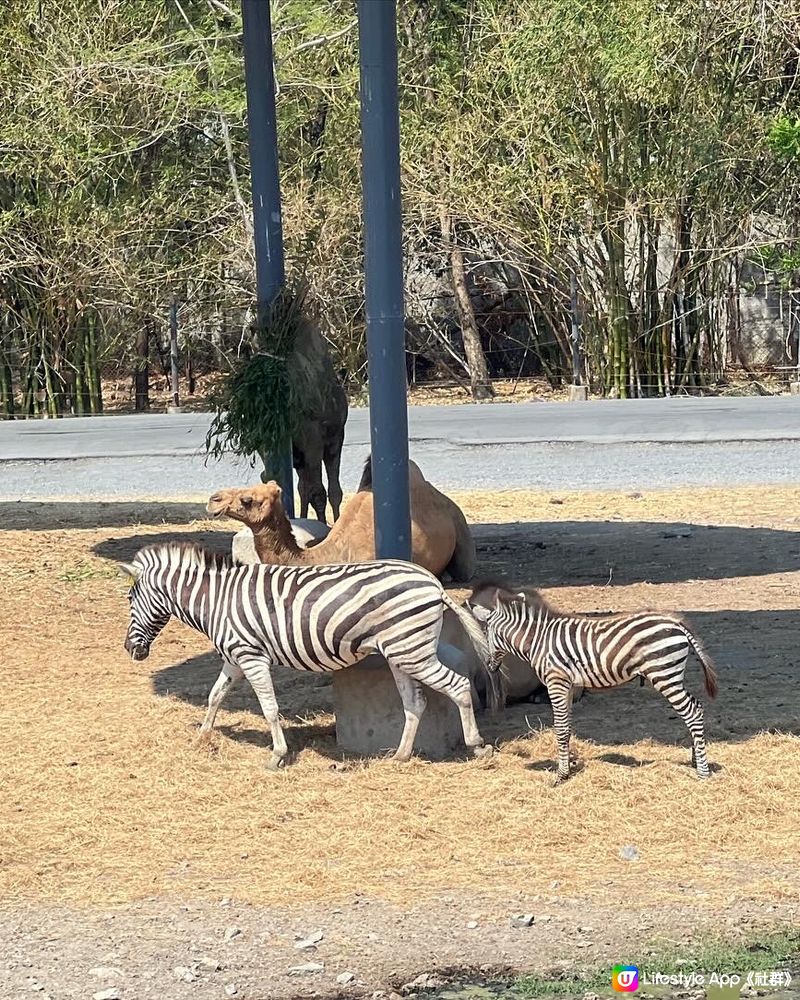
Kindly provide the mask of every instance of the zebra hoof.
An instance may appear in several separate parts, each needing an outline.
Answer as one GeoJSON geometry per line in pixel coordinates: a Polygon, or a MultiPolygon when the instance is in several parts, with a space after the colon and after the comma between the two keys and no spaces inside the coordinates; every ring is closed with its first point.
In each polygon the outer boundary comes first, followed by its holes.
{"type": "Polygon", "coordinates": [[[488,759],[492,757],[494,753],[494,748],[489,744],[485,744],[473,748],[473,754],[475,758],[482,759],[488,759]]]}

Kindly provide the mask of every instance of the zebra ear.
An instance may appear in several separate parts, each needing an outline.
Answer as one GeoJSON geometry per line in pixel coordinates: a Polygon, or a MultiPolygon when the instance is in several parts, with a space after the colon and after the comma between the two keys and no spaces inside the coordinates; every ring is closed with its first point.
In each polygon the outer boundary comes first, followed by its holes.
{"type": "Polygon", "coordinates": [[[524,592],[519,592],[515,595],[519,598],[524,602],[527,600],[526,596],[524,592]]]}
{"type": "Polygon", "coordinates": [[[134,563],[122,563],[118,565],[119,572],[130,580],[131,584],[133,584],[141,577],[141,568],[134,563]]]}

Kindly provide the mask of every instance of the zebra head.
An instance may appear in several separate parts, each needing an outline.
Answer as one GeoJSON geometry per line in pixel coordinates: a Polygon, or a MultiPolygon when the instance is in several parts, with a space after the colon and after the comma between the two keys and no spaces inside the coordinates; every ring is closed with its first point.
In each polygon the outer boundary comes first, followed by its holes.
{"type": "Polygon", "coordinates": [[[170,619],[171,612],[164,595],[159,588],[152,586],[149,582],[143,566],[135,561],[133,563],[120,565],[120,571],[130,579],[131,587],[128,596],[130,607],[130,617],[128,629],[124,643],[124,647],[134,661],[141,661],[148,657],[151,645],[170,619]]]}
{"type": "Polygon", "coordinates": [[[529,604],[534,591],[527,593],[523,591],[515,592],[502,583],[484,581],[475,585],[465,605],[476,619],[484,625],[490,650],[492,654],[488,665],[490,671],[499,669],[502,650],[507,649],[507,641],[525,624],[529,611],[529,604]]]}

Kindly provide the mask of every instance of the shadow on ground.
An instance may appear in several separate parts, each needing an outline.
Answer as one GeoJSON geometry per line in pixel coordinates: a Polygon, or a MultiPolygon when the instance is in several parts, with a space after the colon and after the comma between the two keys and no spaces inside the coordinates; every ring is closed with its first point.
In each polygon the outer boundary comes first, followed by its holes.
{"type": "MultiPolygon", "coordinates": [[[[750,528],[734,526],[713,527],[683,523],[568,521],[544,523],[482,524],[472,526],[477,546],[479,576],[501,576],[517,583],[545,587],[625,585],[644,582],[657,584],[756,576],[800,570],[800,533],[759,527],[750,528]]],[[[194,532],[132,533],[102,541],[93,548],[95,555],[114,560],[129,560],[141,546],[177,540],[205,545],[221,551],[229,551],[232,534],[229,530],[207,530],[194,532]]]]}
{"type": "MultiPolygon", "coordinates": [[[[84,503],[77,501],[42,501],[23,500],[0,502],[0,529],[38,531],[73,528],[131,527],[138,525],[177,524],[187,524],[208,518],[202,503],[169,502],[154,502],[88,501],[84,503]]],[[[163,488],[164,483],[152,483],[153,491],[163,488]]]]}
{"type": "Polygon", "coordinates": [[[713,526],[679,523],[603,521],[568,521],[544,523],[482,524],[472,526],[478,550],[479,574],[498,575],[519,583],[541,587],[616,586],[647,582],[656,584],[755,576],[800,570],[800,532],[759,527],[713,526]]]}

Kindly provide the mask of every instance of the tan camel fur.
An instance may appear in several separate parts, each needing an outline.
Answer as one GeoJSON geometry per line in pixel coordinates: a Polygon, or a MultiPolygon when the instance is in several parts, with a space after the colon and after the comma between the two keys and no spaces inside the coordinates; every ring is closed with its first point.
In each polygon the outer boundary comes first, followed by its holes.
{"type": "MultiPolygon", "coordinates": [[[[370,467],[368,462],[359,490],[349,502],[326,538],[306,549],[301,549],[296,542],[282,504],[280,487],[274,482],[247,487],[221,490],[208,499],[207,511],[215,516],[228,516],[242,522],[252,529],[257,553],[262,562],[285,565],[347,563],[376,559],[370,467]]],[[[453,580],[469,580],[475,572],[475,546],[464,516],[456,504],[426,481],[418,467],[410,461],[409,470],[412,529],[412,561],[439,576],[447,572],[453,580]]]]}

